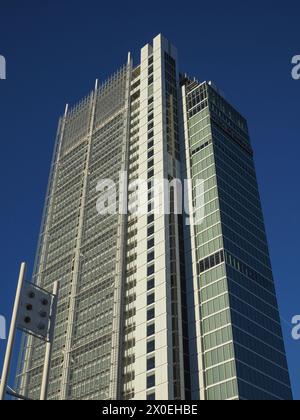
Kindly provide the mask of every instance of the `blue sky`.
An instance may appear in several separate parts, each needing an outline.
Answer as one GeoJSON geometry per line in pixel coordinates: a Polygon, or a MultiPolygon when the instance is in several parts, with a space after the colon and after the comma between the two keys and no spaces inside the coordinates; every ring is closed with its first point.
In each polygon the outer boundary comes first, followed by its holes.
{"type": "MultiPolygon", "coordinates": [[[[300,342],[291,339],[291,317],[300,313],[299,250],[299,120],[300,80],[296,81],[291,78],[292,56],[300,55],[299,34],[300,3],[296,1],[220,1],[209,2],[200,0],[176,5],[173,1],[129,2],[102,2],[94,0],[62,0],[42,1],[1,0],[0,21],[0,54],[7,59],[7,81],[0,80],[0,171],[2,190],[0,213],[0,257],[1,269],[0,292],[0,315],[10,316],[20,260],[26,260],[29,266],[29,277],[32,269],[51,157],[59,114],[63,113],[65,102],[74,103],[92,89],[96,78],[103,80],[126,61],[128,49],[138,59],[139,48],[161,32],[178,47],[181,70],[201,80],[213,80],[231,101],[248,119],[255,154],[255,158],[281,312],[289,365],[295,398],[300,399],[300,371],[299,360],[300,342]]],[[[3,359],[4,341],[0,341],[0,366],[3,359]]]]}

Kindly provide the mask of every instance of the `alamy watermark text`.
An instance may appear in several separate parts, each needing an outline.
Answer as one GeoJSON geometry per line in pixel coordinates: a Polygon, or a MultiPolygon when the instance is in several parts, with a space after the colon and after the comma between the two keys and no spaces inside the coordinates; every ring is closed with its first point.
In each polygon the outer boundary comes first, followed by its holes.
{"type": "Polygon", "coordinates": [[[6,78],[6,60],[4,56],[0,55],[0,78],[1,80],[5,80],[6,78]]]}
{"type": "Polygon", "coordinates": [[[295,340],[300,340],[300,315],[295,315],[292,319],[292,324],[295,325],[292,330],[292,338],[295,340]]]}
{"type": "Polygon", "coordinates": [[[172,213],[179,215],[185,215],[184,222],[188,225],[198,225],[203,222],[205,215],[204,199],[205,189],[205,183],[203,179],[185,179],[183,182],[179,179],[153,179],[149,180],[143,179],[136,179],[128,184],[127,182],[128,176],[127,172],[119,172],[119,182],[109,179],[102,179],[97,183],[96,190],[99,195],[96,205],[97,211],[99,215],[131,214],[132,215],[145,215],[149,213],[160,215],[168,215],[172,213]],[[192,190],[194,196],[191,200],[192,190]]]}
{"type": "Polygon", "coordinates": [[[0,315],[0,340],[5,340],[6,338],[6,322],[5,317],[0,315]]]}
{"type": "Polygon", "coordinates": [[[292,78],[295,80],[300,80],[300,55],[295,55],[292,59],[292,63],[294,66],[292,70],[292,78]]]}

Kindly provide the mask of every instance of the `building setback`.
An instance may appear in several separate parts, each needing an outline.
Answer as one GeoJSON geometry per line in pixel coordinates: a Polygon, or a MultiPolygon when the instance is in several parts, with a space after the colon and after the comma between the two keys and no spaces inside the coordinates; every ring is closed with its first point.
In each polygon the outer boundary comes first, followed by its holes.
{"type": "MultiPolygon", "coordinates": [[[[127,64],[101,86],[96,85],[95,90],[72,109],[67,108],[59,123],[33,279],[39,286],[51,291],[55,280],[61,283],[50,380],[49,399],[140,399],[144,400],[291,399],[292,397],[276,296],[247,122],[222,96],[210,81],[201,83],[179,73],[176,49],[160,35],[141,49],[140,65],[134,66],[129,53],[127,64]],[[119,172],[126,173],[125,184],[142,179],[148,182],[144,214],[123,211],[101,216],[97,210],[98,180],[109,179],[119,184],[119,172]],[[173,181],[191,179],[191,187],[185,197],[192,221],[196,202],[204,213],[201,223],[188,223],[185,214],[176,214],[176,189],[163,184],[159,197],[170,199],[170,214],[154,212],[153,179],[173,181]],[[198,180],[203,180],[204,189],[199,201],[197,186],[198,180]]],[[[17,380],[19,392],[36,400],[39,396],[45,345],[31,337],[24,340],[17,380]]],[[[117,196],[117,207],[123,203],[117,196]]]]}

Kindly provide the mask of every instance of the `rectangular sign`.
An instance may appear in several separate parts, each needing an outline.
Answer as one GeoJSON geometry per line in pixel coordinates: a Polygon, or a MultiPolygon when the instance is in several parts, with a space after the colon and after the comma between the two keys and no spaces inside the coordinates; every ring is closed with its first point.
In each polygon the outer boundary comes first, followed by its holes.
{"type": "Polygon", "coordinates": [[[49,332],[51,324],[51,310],[53,302],[53,295],[31,283],[25,283],[22,290],[20,305],[18,315],[17,328],[47,340],[49,336],[49,332]]]}

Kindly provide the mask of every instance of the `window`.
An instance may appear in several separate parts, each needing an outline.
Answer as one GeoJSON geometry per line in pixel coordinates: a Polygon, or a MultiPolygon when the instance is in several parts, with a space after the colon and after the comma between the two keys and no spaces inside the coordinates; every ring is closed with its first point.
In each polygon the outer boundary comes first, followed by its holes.
{"type": "Polygon", "coordinates": [[[154,150],[153,149],[149,151],[148,154],[148,159],[152,158],[154,154],[154,150]]]}
{"type": "Polygon", "coordinates": [[[148,139],[149,141],[152,137],[153,139],[154,133],[153,129],[152,132],[151,130],[148,134],[148,139]]]}
{"type": "Polygon", "coordinates": [[[155,368],[155,357],[151,357],[147,359],[147,370],[151,370],[155,368]]]}
{"type": "Polygon", "coordinates": [[[148,173],[148,179],[152,178],[154,175],[154,171],[152,168],[148,173]]]}
{"type": "Polygon", "coordinates": [[[151,201],[148,205],[148,213],[151,213],[153,211],[154,207],[154,201],[151,201]]]}
{"type": "Polygon", "coordinates": [[[154,214],[150,214],[149,216],[148,214],[148,220],[147,218],[148,224],[155,222],[154,221],[154,214]]]}
{"type": "Polygon", "coordinates": [[[149,263],[153,261],[155,257],[154,251],[150,252],[147,256],[147,262],[149,263]]]}
{"type": "Polygon", "coordinates": [[[154,79],[152,74],[148,79],[148,85],[154,84],[153,83],[154,79]]]}
{"type": "Polygon", "coordinates": [[[155,281],[153,277],[151,280],[150,278],[147,282],[147,291],[152,290],[155,286],[155,281]]]}
{"type": "Polygon", "coordinates": [[[152,97],[148,99],[148,105],[150,105],[154,102],[154,98],[152,95],[152,97]]]}
{"type": "Polygon", "coordinates": [[[154,375],[149,375],[147,378],[147,389],[151,388],[155,386],[155,375],[153,374],[154,375]]]}
{"type": "Polygon", "coordinates": [[[148,88],[148,96],[152,96],[153,94],[154,89],[153,88],[154,84],[151,84],[148,88]]]}
{"type": "Polygon", "coordinates": [[[155,392],[150,392],[152,393],[147,394],[147,400],[155,400],[155,392]]]}
{"type": "Polygon", "coordinates": [[[155,349],[155,340],[150,340],[152,341],[148,341],[147,344],[147,353],[150,353],[154,351],[155,349]]]}
{"type": "Polygon", "coordinates": [[[149,337],[155,334],[155,324],[153,323],[148,325],[147,326],[147,337],[149,337]]]}
{"type": "Polygon", "coordinates": [[[148,142],[148,149],[152,149],[150,148],[154,147],[154,141],[152,140],[148,142]]]}
{"type": "Polygon", "coordinates": [[[147,248],[150,249],[154,247],[154,238],[150,239],[149,239],[147,244],[147,248]]]}
{"type": "Polygon", "coordinates": [[[153,73],[153,65],[151,65],[148,70],[148,73],[149,75],[153,73]]]}
{"type": "Polygon", "coordinates": [[[149,321],[155,318],[155,308],[150,308],[152,309],[148,309],[147,312],[147,321],[149,321]]]}
{"type": "Polygon", "coordinates": [[[155,296],[153,292],[151,295],[150,293],[147,297],[147,305],[149,305],[153,304],[155,300],[155,296]]]}
{"type": "Polygon", "coordinates": [[[132,83],[131,89],[133,90],[137,88],[140,84],[140,80],[136,81],[133,85],[132,83]]]}
{"type": "Polygon", "coordinates": [[[148,66],[151,66],[153,63],[153,54],[150,58],[149,56],[148,62],[148,66]]]}
{"type": "Polygon", "coordinates": [[[147,274],[148,276],[153,275],[155,270],[154,265],[150,265],[152,266],[147,267],[147,274]]]}
{"type": "Polygon", "coordinates": [[[148,226],[147,235],[148,237],[154,234],[154,225],[153,225],[149,227],[148,226]]]}
{"type": "Polygon", "coordinates": [[[152,121],[154,119],[154,115],[153,112],[149,114],[148,117],[148,122],[152,121]]]}
{"type": "Polygon", "coordinates": [[[153,159],[149,161],[148,162],[148,169],[152,168],[154,165],[154,159],[153,159]]]}
{"type": "Polygon", "coordinates": [[[149,125],[148,123],[148,131],[152,130],[154,126],[154,124],[152,121],[149,125]]]}

